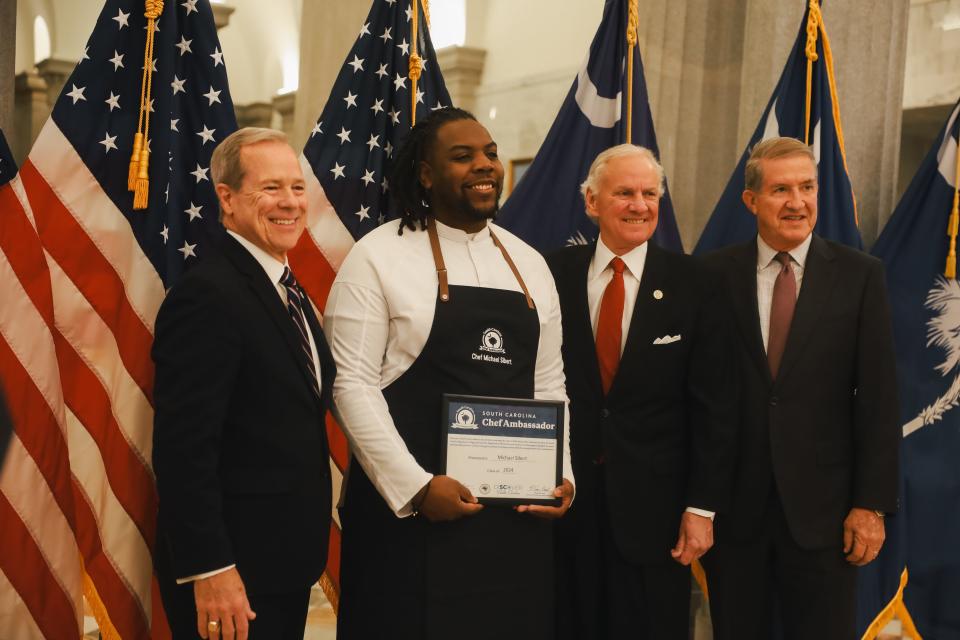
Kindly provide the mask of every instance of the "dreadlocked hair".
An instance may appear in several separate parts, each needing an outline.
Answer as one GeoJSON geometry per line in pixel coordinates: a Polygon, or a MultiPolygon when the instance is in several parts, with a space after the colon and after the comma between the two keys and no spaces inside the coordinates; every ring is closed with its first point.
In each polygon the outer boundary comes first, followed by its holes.
{"type": "Polygon", "coordinates": [[[390,190],[395,204],[400,213],[401,223],[397,233],[401,236],[405,227],[416,232],[419,223],[419,230],[425,230],[430,213],[429,206],[429,194],[419,180],[419,164],[427,158],[437,138],[437,131],[445,124],[459,120],[476,120],[475,116],[466,110],[454,107],[445,107],[431,112],[427,117],[416,124],[405,138],[397,153],[389,180],[390,190]]]}

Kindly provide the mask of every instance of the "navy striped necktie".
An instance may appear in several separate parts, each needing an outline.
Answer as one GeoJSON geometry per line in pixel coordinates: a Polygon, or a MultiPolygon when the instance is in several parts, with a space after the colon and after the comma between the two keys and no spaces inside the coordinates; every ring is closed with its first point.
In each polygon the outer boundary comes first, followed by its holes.
{"type": "Polygon", "coordinates": [[[283,275],[280,281],[287,293],[287,309],[290,317],[296,327],[306,361],[313,389],[316,394],[320,397],[320,391],[317,378],[316,367],[312,352],[303,305],[307,304],[305,295],[296,280],[288,266],[285,266],[283,275]]]}

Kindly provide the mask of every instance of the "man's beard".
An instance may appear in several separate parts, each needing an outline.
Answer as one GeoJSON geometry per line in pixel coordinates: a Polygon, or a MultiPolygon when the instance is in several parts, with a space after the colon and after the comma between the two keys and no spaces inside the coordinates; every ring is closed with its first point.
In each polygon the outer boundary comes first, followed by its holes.
{"type": "Polygon", "coordinates": [[[456,205],[458,210],[464,215],[470,218],[478,220],[495,220],[499,212],[500,206],[500,198],[502,194],[502,186],[497,189],[496,198],[492,207],[488,210],[482,210],[475,207],[469,202],[468,198],[464,196],[457,199],[456,205]]]}

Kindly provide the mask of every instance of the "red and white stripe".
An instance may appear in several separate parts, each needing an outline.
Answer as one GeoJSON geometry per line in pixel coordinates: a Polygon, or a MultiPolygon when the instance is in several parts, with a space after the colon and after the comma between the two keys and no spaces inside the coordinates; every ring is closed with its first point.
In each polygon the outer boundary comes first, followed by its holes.
{"type": "Polygon", "coordinates": [[[84,571],[119,637],[134,639],[170,637],[157,598],[150,553],[153,543],[157,499],[151,466],[153,366],[149,354],[155,317],[164,296],[163,284],[131,232],[128,222],[99,185],[52,119],[47,122],[20,173],[23,189],[14,183],[2,193],[0,232],[0,368],[15,424],[15,439],[0,481],[0,520],[0,582],[9,582],[13,589],[0,588],[0,629],[18,629],[17,637],[79,637],[84,571]],[[17,210],[11,209],[9,198],[16,198],[17,210]]]}
{"type": "MultiPolygon", "coordinates": [[[[288,255],[289,262],[300,283],[317,309],[322,312],[337,271],[354,243],[353,237],[344,225],[326,195],[306,158],[301,153],[300,162],[307,183],[308,219],[305,233],[301,237],[296,247],[288,255]]],[[[334,496],[326,576],[333,585],[334,594],[328,594],[335,608],[339,591],[341,530],[336,498],[340,495],[345,471],[349,460],[349,452],[346,439],[333,417],[327,415],[327,432],[331,455],[330,463],[334,496]]]]}

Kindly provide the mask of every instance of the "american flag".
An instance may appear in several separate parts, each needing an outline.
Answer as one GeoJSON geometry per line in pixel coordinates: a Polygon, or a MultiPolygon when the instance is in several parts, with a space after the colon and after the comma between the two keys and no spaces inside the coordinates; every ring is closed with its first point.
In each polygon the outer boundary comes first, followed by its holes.
{"type": "Polygon", "coordinates": [[[3,190],[0,223],[0,296],[4,301],[0,315],[0,373],[14,419],[15,437],[0,481],[4,527],[0,528],[0,576],[11,585],[0,585],[0,628],[18,638],[79,637],[83,611],[81,593],[86,596],[106,638],[168,638],[151,562],[157,500],[151,467],[153,367],[149,356],[155,315],[167,289],[191,265],[214,252],[221,231],[208,163],[215,144],[237,128],[223,58],[208,0],[170,1],[155,24],[149,133],[150,187],[148,209],[134,212],[126,180],[138,115],[147,26],[143,0],[107,0],[81,58],[15,181],[3,190]]]}
{"type": "MultiPolygon", "coordinates": [[[[300,157],[308,184],[308,226],[296,248],[289,255],[290,264],[315,305],[322,310],[335,274],[354,242],[373,228],[398,215],[390,206],[389,176],[395,151],[411,128],[412,97],[416,96],[416,119],[424,119],[430,110],[451,104],[430,38],[423,10],[419,12],[416,47],[412,37],[413,3],[403,0],[375,0],[339,74],[324,108],[300,157]],[[414,94],[409,74],[410,55],[416,52],[425,63],[414,94]]],[[[334,510],[331,528],[330,551],[324,587],[335,607],[339,580],[340,535],[338,514],[334,510]]],[[[328,431],[335,494],[348,461],[347,442],[335,423],[328,417],[328,431]]]]}

